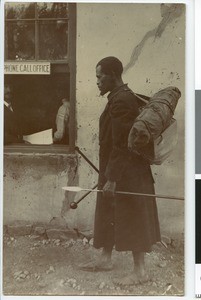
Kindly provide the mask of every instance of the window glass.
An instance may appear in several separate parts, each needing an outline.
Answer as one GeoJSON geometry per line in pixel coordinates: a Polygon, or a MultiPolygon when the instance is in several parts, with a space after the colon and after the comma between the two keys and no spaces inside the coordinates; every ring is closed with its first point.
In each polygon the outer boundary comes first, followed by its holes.
{"type": "Polygon", "coordinates": [[[6,37],[7,55],[7,59],[12,60],[34,60],[35,58],[35,29],[34,22],[30,21],[26,22],[27,21],[19,21],[15,22],[8,22],[6,25],[6,31],[5,35],[6,37]]]}
{"type": "Polygon", "coordinates": [[[59,20],[55,21],[40,21],[39,26],[39,58],[43,60],[58,60],[65,59],[67,58],[68,36],[68,26],[67,21],[63,20],[59,20]]]}
{"type": "Polygon", "coordinates": [[[6,21],[5,26],[5,58],[9,60],[63,60],[67,58],[68,46],[68,4],[66,3],[23,3],[17,2],[19,3],[5,3],[5,10],[6,21]]]}
{"type": "Polygon", "coordinates": [[[66,3],[49,3],[46,2],[42,3],[37,3],[38,11],[38,17],[41,18],[67,18],[68,14],[68,4],[66,3]]]}
{"type": "Polygon", "coordinates": [[[35,3],[6,3],[5,6],[5,14],[7,19],[24,19],[35,18],[35,3]]]}

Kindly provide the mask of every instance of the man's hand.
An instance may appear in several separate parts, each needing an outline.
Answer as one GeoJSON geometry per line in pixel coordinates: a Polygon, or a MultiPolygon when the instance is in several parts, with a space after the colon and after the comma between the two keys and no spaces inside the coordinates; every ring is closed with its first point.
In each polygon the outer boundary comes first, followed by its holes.
{"type": "Polygon", "coordinates": [[[105,185],[104,184],[103,191],[104,197],[114,197],[116,188],[116,182],[112,182],[108,180],[105,185]]]}

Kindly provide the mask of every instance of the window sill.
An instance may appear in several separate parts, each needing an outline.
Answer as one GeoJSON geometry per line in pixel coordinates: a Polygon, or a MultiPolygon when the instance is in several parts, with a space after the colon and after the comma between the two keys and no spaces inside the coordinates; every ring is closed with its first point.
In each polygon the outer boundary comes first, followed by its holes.
{"type": "Polygon", "coordinates": [[[68,154],[72,154],[72,150],[71,152],[70,149],[69,145],[54,145],[56,144],[50,145],[46,145],[20,144],[14,144],[10,145],[5,145],[4,148],[4,154],[15,154],[19,153],[28,154],[54,154],[61,155],[68,154]]]}

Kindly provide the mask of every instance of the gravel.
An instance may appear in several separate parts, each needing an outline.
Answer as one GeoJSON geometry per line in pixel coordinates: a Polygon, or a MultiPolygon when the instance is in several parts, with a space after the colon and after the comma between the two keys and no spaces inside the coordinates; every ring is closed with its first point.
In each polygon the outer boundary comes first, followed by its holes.
{"type": "Polygon", "coordinates": [[[141,295],[145,296],[172,295],[182,296],[184,292],[184,276],[183,241],[182,237],[174,237],[174,248],[170,242],[166,248],[160,244],[153,247],[153,252],[145,254],[147,268],[152,280],[148,283],[135,286],[121,288],[113,283],[113,279],[127,275],[132,269],[132,255],[128,252],[118,252],[114,251],[113,256],[114,270],[107,272],[86,272],[78,269],[78,265],[92,258],[96,258],[100,254],[100,250],[95,250],[92,245],[94,239],[84,237],[76,240],[71,239],[64,241],[57,239],[42,239],[37,241],[33,236],[23,236],[11,237],[7,235],[4,236],[3,267],[3,291],[5,295],[90,295],[141,295]],[[15,280],[11,280],[11,273],[14,279],[15,280]]]}

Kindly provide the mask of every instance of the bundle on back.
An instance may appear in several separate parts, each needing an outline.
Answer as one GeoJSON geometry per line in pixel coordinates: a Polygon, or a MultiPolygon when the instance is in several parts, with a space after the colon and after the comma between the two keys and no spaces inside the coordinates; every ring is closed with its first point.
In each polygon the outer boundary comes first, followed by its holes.
{"type": "Polygon", "coordinates": [[[170,147],[172,148],[175,142],[174,131],[176,134],[176,122],[173,118],[174,112],[179,99],[181,97],[181,93],[178,88],[174,87],[167,87],[153,95],[153,96],[149,101],[144,107],[139,115],[135,120],[128,137],[128,146],[130,150],[138,153],[145,156],[152,163],[160,164],[161,160],[157,155],[156,151],[159,151],[163,158],[163,160],[169,155],[170,151],[170,147]],[[166,144],[169,143],[170,145],[164,145],[164,143],[163,133],[166,134],[166,144]],[[167,152],[165,156],[164,155],[165,152],[167,152]],[[161,142],[163,144],[159,145],[161,142]]]}

